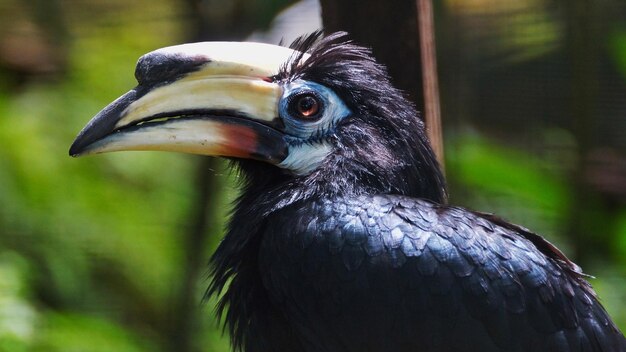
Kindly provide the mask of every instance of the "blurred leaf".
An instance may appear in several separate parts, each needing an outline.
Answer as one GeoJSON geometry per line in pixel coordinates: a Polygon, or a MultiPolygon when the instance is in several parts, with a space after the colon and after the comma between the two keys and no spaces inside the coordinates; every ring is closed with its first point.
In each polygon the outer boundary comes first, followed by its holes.
{"type": "Polygon", "coordinates": [[[61,352],[107,352],[114,351],[124,352],[157,351],[156,347],[145,340],[132,335],[129,331],[122,328],[105,320],[78,314],[66,313],[47,313],[45,317],[45,322],[40,330],[37,343],[32,351],[61,352]]]}
{"type": "Polygon", "coordinates": [[[568,202],[568,190],[563,180],[557,176],[549,173],[545,164],[520,151],[497,145],[476,135],[468,134],[463,136],[456,143],[456,147],[448,154],[448,161],[451,168],[460,182],[487,192],[510,195],[531,206],[536,206],[556,212],[562,211],[568,202]]]}
{"type": "Polygon", "coordinates": [[[611,43],[612,55],[617,65],[617,67],[626,79],[626,29],[615,30],[610,42],[611,43]]]}
{"type": "Polygon", "coordinates": [[[30,346],[35,334],[35,331],[38,319],[38,314],[29,299],[30,295],[27,279],[28,262],[18,254],[13,252],[3,252],[0,247],[0,290],[0,351],[25,351],[30,346]]]}

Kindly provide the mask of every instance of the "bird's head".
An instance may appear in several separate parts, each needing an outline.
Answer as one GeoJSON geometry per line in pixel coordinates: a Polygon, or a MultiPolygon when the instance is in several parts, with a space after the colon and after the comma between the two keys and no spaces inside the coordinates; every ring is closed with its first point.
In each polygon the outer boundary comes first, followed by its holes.
{"type": "Polygon", "coordinates": [[[370,51],[347,40],[342,32],[323,37],[316,33],[296,40],[289,48],[265,44],[238,42],[211,42],[187,44],[160,49],[140,57],[135,73],[139,85],[116,100],[96,115],[80,133],[71,147],[70,154],[74,156],[125,150],[163,150],[233,158],[248,177],[250,183],[273,187],[300,187],[302,195],[317,193],[393,193],[425,198],[440,202],[445,201],[445,184],[415,108],[391,85],[385,68],[375,62],[370,51]]]}

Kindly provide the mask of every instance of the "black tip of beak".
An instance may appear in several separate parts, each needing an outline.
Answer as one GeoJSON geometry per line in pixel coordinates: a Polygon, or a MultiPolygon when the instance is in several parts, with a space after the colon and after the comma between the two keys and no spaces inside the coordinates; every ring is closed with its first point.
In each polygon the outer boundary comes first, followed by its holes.
{"type": "Polygon", "coordinates": [[[76,144],[78,143],[74,142],[71,146],[69,150],[69,156],[73,157],[77,157],[80,155],[80,151],[84,148],[80,148],[82,147],[76,144]]]}
{"type": "Polygon", "coordinates": [[[74,141],[69,150],[69,155],[74,157],[80,156],[90,145],[114,131],[117,123],[122,117],[123,111],[133,102],[137,99],[137,91],[133,89],[116,100],[102,110],[84,127],[74,141]]]}

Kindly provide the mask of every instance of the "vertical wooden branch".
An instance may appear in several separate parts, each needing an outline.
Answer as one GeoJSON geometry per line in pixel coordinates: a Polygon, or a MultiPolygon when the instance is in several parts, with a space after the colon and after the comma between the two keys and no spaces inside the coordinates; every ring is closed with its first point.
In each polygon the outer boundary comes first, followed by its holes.
{"type": "Polygon", "coordinates": [[[422,72],[422,81],[424,100],[424,117],[429,139],[442,170],[445,171],[444,156],[444,148],[443,143],[439,93],[437,69],[436,50],[434,27],[434,16],[432,0],[416,0],[417,4],[417,11],[420,42],[420,48],[422,72]]]}

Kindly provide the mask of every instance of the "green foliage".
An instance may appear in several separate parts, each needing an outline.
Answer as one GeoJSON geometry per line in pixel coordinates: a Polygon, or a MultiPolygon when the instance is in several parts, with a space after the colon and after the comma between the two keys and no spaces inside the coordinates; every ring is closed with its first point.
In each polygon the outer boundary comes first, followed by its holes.
{"type": "Polygon", "coordinates": [[[515,197],[529,207],[548,208],[555,212],[561,212],[568,201],[568,192],[564,179],[547,172],[545,162],[531,158],[528,154],[519,150],[509,149],[487,141],[475,135],[469,134],[457,143],[457,153],[451,153],[449,157],[450,167],[458,172],[454,175],[473,188],[478,188],[478,192],[489,192],[506,194],[515,197]]]}
{"type": "MultiPolygon", "coordinates": [[[[110,155],[76,160],[68,157],[68,148],[80,128],[101,108],[135,84],[133,77],[134,63],[140,55],[155,48],[182,41],[176,36],[181,30],[169,30],[173,23],[155,21],[146,23],[127,21],[127,26],[113,26],[102,32],[94,32],[76,37],[69,52],[68,74],[57,80],[29,83],[20,90],[8,91],[0,99],[0,351],[158,351],[166,345],[162,332],[168,330],[168,315],[185,260],[181,236],[184,231],[193,194],[193,159],[178,155],[142,153],[110,155]]],[[[197,331],[217,331],[209,334],[213,340],[211,351],[227,350],[215,323],[211,308],[203,312],[207,317],[197,331]]],[[[142,16],[143,8],[128,6],[126,16],[142,16]]],[[[215,242],[219,239],[221,228],[211,230],[215,242]]],[[[198,306],[203,288],[198,287],[198,306]]],[[[157,16],[160,5],[150,13],[157,16]]],[[[107,12],[98,20],[106,22],[107,12]]],[[[93,28],[82,22],[83,30],[93,28]]]]}
{"type": "Polygon", "coordinates": [[[26,351],[33,340],[38,319],[38,315],[36,311],[29,301],[29,289],[27,286],[26,278],[28,270],[28,262],[18,254],[10,252],[0,252],[0,285],[0,351],[26,351]]]}
{"type": "Polygon", "coordinates": [[[129,352],[153,351],[157,348],[146,340],[133,335],[132,331],[111,321],[83,314],[67,313],[51,313],[44,316],[45,325],[40,328],[38,342],[33,348],[32,351],[61,352],[108,352],[112,351],[129,352]]]}
{"type": "Polygon", "coordinates": [[[615,31],[610,41],[612,54],[614,60],[618,68],[624,77],[626,77],[626,29],[622,28],[615,31]]]}

